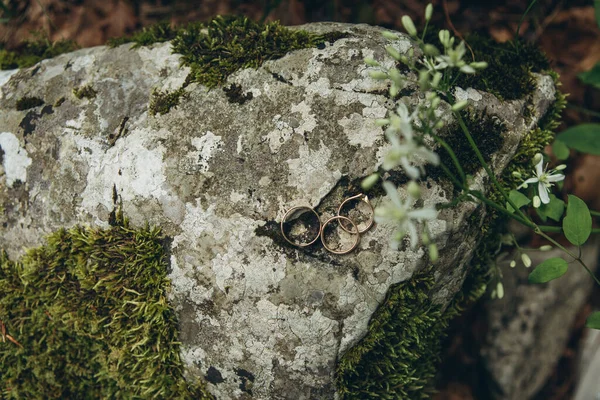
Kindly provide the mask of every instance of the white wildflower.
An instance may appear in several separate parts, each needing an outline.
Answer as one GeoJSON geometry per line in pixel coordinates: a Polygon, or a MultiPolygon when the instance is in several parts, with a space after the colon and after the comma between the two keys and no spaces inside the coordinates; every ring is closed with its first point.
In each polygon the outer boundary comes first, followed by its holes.
{"type": "Polygon", "coordinates": [[[375,222],[380,223],[393,222],[397,227],[397,233],[394,238],[392,246],[397,247],[398,243],[408,234],[413,249],[416,245],[418,240],[417,228],[414,222],[436,219],[438,211],[433,207],[427,207],[420,209],[413,209],[412,207],[415,200],[412,196],[408,195],[404,203],[401,199],[395,186],[387,180],[382,184],[391,201],[375,209],[375,222]]]}
{"type": "Polygon", "coordinates": [[[547,205],[550,201],[549,194],[549,190],[553,185],[553,183],[564,180],[565,176],[555,170],[545,171],[542,157],[538,157],[533,160],[539,160],[535,166],[535,170],[534,172],[535,176],[524,181],[517,189],[526,188],[529,184],[538,183],[538,193],[542,203],[547,205]]]}

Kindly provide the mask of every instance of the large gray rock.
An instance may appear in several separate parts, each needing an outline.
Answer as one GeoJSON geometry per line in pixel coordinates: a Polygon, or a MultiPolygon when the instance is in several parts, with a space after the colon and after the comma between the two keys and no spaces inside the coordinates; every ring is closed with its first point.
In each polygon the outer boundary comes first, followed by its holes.
{"type": "MultiPolygon", "coordinates": [[[[534,397],[550,376],[562,354],[570,336],[577,313],[589,298],[594,282],[592,278],[580,264],[571,262],[567,273],[560,278],[545,284],[535,285],[529,283],[527,278],[531,270],[526,268],[521,264],[513,269],[509,267],[509,261],[514,258],[520,260],[518,255],[513,255],[498,264],[504,276],[503,280],[506,294],[503,299],[491,301],[487,304],[489,330],[481,349],[485,365],[492,381],[493,394],[494,398],[506,400],[526,400],[534,397]]],[[[599,241],[593,237],[582,249],[582,259],[592,271],[597,271],[599,252],[599,241]]],[[[528,252],[534,266],[549,258],[561,257],[570,262],[573,260],[558,248],[547,252],[528,252]]],[[[574,254],[578,253],[577,247],[566,247],[574,254]]]]}
{"type": "MultiPolygon", "coordinates": [[[[370,79],[362,58],[386,59],[380,29],[363,25],[317,24],[304,27],[316,31],[344,30],[351,35],[321,49],[300,50],[258,68],[238,71],[228,79],[254,96],[242,105],[230,102],[222,90],[189,85],[189,97],[166,115],[149,116],[148,105],[152,88],[177,89],[190,71],[179,67],[179,56],[171,54],[169,43],[131,51],[128,44],[112,50],[105,47],[86,49],[48,60],[30,69],[0,73],[0,145],[4,151],[0,193],[3,229],[0,244],[15,259],[25,248],[40,245],[44,235],[58,228],[79,223],[107,226],[118,199],[122,199],[124,212],[134,225],[157,224],[171,237],[171,301],[178,313],[181,329],[182,354],[190,374],[205,378],[217,399],[309,399],[334,397],[334,369],[340,356],[366,334],[368,321],[392,284],[404,281],[429,263],[423,248],[393,250],[388,243],[394,227],[379,225],[364,235],[357,250],[346,256],[334,256],[317,246],[304,251],[284,244],[277,225],[288,207],[310,204],[323,216],[331,215],[345,197],[356,193],[356,183],[372,172],[381,161],[388,145],[373,119],[384,117],[393,106],[385,97],[385,83],[370,79]],[[16,100],[34,95],[42,98],[48,106],[16,112],[16,100]],[[96,98],[77,100],[70,91],[88,83],[98,92],[96,98]],[[49,106],[64,97],[62,105],[49,106]]],[[[437,287],[433,301],[445,307],[461,286],[480,231],[476,223],[468,222],[477,205],[469,203],[441,211],[429,229],[441,252],[435,268],[437,287]]],[[[505,167],[523,135],[531,129],[555,97],[551,77],[538,75],[538,87],[533,99],[532,117],[524,118],[525,100],[500,103],[494,96],[466,88],[457,90],[457,97],[470,99],[471,107],[505,122],[508,129],[502,148],[491,159],[497,173],[505,167]]],[[[425,206],[451,201],[452,189],[447,182],[430,180],[422,183],[425,206]]],[[[403,54],[413,45],[405,36],[392,44],[403,54]]],[[[475,176],[474,186],[483,190],[483,171],[475,176]]],[[[420,94],[416,93],[404,100],[416,105],[420,94]]]]}

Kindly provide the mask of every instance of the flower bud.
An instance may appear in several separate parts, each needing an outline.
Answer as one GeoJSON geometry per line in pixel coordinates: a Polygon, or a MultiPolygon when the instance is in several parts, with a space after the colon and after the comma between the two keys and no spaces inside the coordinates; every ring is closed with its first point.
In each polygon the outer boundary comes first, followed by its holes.
{"type": "Polygon", "coordinates": [[[428,245],[430,243],[430,239],[428,234],[425,232],[423,232],[421,236],[421,240],[423,244],[428,245]]]}
{"type": "Polygon", "coordinates": [[[521,179],[519,178],[522,178],[522,174],[521,173],[517,171],[513,171],[512,174],[513,177],[521,179]]]}
{"type": "Polygon", "coordinates": [[[527,183],[523,183],[522,185],[521,183],[521,188],[527,189],[528,188],[528,184],[527,183]]]}
{"type": "Polygon", "coordinates": [[[441,101],[442,100],[438,97],[435,97],[431,102],[431,106],[435,111],[439,105],[441,101]]]}
{"type": "Polygon", "coordinates": [[[437,73],[436,71],[431,82],[431,86],[434,88],[437,88],[442,77],[442,73],[438,71],[437,73]]]}
{"type": "Polygon", "coordinates": [[[372,58],[368,57],[365,57],[364,60],[365,63],[370,66],[376,67],[380,65],[377,61],[372,58]]]}
{"type": "Polygon", "coordinates": [[[468,100],[462,100],[452,105],[451,110],[455,112],[457,112],[463,110],[468,104],[468,100]]]}
{"type": "Polygon", "coordinates": [[[535,165],[536,165],[543,159],[543,155],[540,153],[536,153],[532,160],[532,164],[535,165]]]}
{"type": "Polygon", "coordinates": [[[434,57],[440,54],[439,50],[433,45],[429,44],[425,44],[423,50],[424,54],[428,56],[434,57]]]}
{"type": "Polygon", "coordinates": [[[426,7],[425,12],[425,20],[429,22],[432,16],[433,10],[433,6],[430,2],[426,7]]]}
{"type": "Polygon", "coordinates": [[[409,15],[404,15],[401,19],[402,24],[404,28],[410,36],[416,37],[417,35],[417,30],[412,20],[409,15]]]}
{"type": "Polygon", "coordinates": [[[379,179],[379,175],[378,173],[374,173],[362,180],[361,185],[361,186],[364,190],[368,190],[371,188],[376,184],[379,179]]]}
{"type": "Polygon", "coordinates": [[[399,87],[394,83],[392,83],[391,87],[390,85],[389,93],[391,98],[395,98],[398,95],[399,91],[399,87]]]}
{"type": "Polygon", "coordinates": [[[539,196],[535,195],[533,198],[533,204],[534,208],[539,208],[541,205],[541,200],[539,196]]]}
{"type": "Polygon", "coordinates": [[[395,34],[389,31],[384,31],[382,34],[383,37],[390,40],[398,40],[398,36],[395,34]]]}
{"type": "Polygon", "coordinates": [[[399,61],[403,63],[404,64],[408,65],[409,63],[409,61],[407,57],[403,55],[401,55],[399,61]]]}
{"type": "Polygon", "coordinates": [[[400,60],[400,53],[393,47],[388,45],[388,46],[385,47],[386,52],[392,57],[396,60],[400,60]]]}
{"type": "Polygon", "coordinates": [[[388,74],[382,71],[369,71],[369,74],[371,78],[378,80],[383,80],[388,78],[388,74]]]}
{"type": "Polygon", "coordinates": [[[440,129],[444,126],[444,122],[441,120],[439,121],[438,121],[434,127],[436,129],[440,129]]]}
{"type": "Polygon", "coordinates": [[[464,65],[460,67],[460,71],[467,74],[473,74],[476,72],[475,69],[468,65],[464,65]]]}
{"type": "Polygon", "coordinates": [[[512,260],[509,265],[510,265],[511,268],[515,268],[516,266],[516,261],[514,260],[512,260]]]}
{"type": "Polygon", "coordinates": [[[376,119],[375,122],[377,126],[383,126],[391,124],[389,119],[376,119]]]}
{"type": "Polygon", "coordinates": [[[550,245],[542,245],[544,246],[540,246],[539,250],[542,251],[548,251],[552,249],[552,246],[550,245]]]}
{"type": "Polygon", "coordinates": [[[560,165],[559,165],[556,167],[555,168],[556,171],[560,171],[565,169],[567,166],[566,164],[562,164],[560,165]]]}
{"type": "Polygon", "coordinates": [[[522,252],[521,257],[522,261],[525,266],[525,267],[529,268],[532,264],[532,262],[530,258],[527,254],[523,253],[522,252]]]}
{"type": "Polygon", "coordinates": [[[428,245],[429,253],[429,257],[431,262],[434,263],[438,260],[439,256],[438,251],[436,244],[432,243],[428,245]]]}
{"type": "Polygon", "coordinates": [[[393,82],[399,87],[403,85],[404,78],[398,69],[394,68],[393,68],[389,70],[389,75],[393,82]]]}
{"type": "Polygon", "coordinates": [[[426,91],[429,87],[429,72],[426,70],[421,70],[419,73],[419,83],[421,90],[426,91]]]}
{"type": "Polygon", "coordinates": [[[502,299],[504,296],[504,290],[502,282],[499,282],[498,281],[496,290],[498,299],[502,299]]]}
{"type": "Polygon", "coordinates": [[[481,62],[474,62],[470,63],[470,66],[475,69],[483,69],[487,68],[488,64],[487,62],[483,61],[481,62]]]}
{"type": "Polygon", "coordinates": [[[445,48],[448,48],[449,47],[449,43],[450,35],[448,30],[440,30],[439,33],[439,39],[442,44],[445,48]]]}
{"type": "Polygon", "coordinates": [[[408,184],[407,186],[407,190],[408,194],[414,198],[419,198],[421,194],[421,189],[420,187],[416,182],[411,180],[408,184]]]}

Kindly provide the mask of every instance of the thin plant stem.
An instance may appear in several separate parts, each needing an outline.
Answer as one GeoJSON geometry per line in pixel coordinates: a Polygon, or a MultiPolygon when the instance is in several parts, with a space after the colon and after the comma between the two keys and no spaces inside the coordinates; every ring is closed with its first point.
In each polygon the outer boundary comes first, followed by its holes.
{"type": "Polygon", "coordinates": [[[478,159],[480,163],[483,167],[487,173],[493,183],[504,198],[511,206],[519,216],[523,219],[532,222],[526,216],[514,203],[505,192],[497,180],[494,173],[487,164],[484,159],[461,116],[459,112],[455,112],[458,121],[460,126],[464,133],[470,145],[475,152],[478,159]]]}
{"type": "Polygon", "coordinates": [[[600,212],[596,211],[594,211],[590,210],[589,213],[590,211],[590,215],[595,216],[600,216],[600,212]]]}
{"type": "Polygon", "coordinates": [[[567,107],[575,110],[582,113],[597,117],[600,117],[600,112],[595,111],[569,103],[567,103],[567,107]]]}
{"type": "Polygon", "coordinates": [[[452,149],[443,139],[436,135],[432,132],[428,132],[433,138],[436,141],[447,151],[451,158],[453,163],[457,169],[458,172],[463,183],[466,182],[466,177],[464,172],[456,155],[452,149]]]}
{"type": "Polygon", "coordinates": [[[537,1],[538,0],[532,0],[522,16],[520,20],[516,31],[515,38],[518,40],[520,32],[520,29],[524,20],[526,16],[537,1]]]}

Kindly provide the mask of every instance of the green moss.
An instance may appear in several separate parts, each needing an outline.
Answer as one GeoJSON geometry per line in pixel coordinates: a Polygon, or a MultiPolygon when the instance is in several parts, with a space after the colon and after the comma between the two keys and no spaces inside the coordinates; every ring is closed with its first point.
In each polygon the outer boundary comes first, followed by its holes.
{"type": "Polygon", "coordinates": [[[176,107],[180,102],[181,98],[187,96],[187,94],[183,87],[171,92],[167,91],[162,91],[156,88],[152,91],[149,107],[149,111],[151,115],[161,114],[165,114],[169,112],[172,107],[176,107]]]}
{"type": "MultiPolygon", "coordinates": [[[[523,98],[534,91],[536,84],[531,72],[541,72],[549,69],[550,65],[548,60],[542,51],[536,46],[520,41],[514,41],[502,43],[497,43],[490,39],[475,35],[471,35],[467,39],[477,61],[484,61],[488,62],[488,67],[476,75],[461,74],[456,85],[462,87],[471,87],[492,93],[504,100],[511,100],[523,98]]],[[[470,58],[469,51],[465,57],[470,58]]]]}
{"type": "Polygon", "coordinates": [[[21,111],[33,108],[44,105],[45,104],[43,100],[37,97],[25,97],[18,99],[15,106],[16,110],[21,111]]]}
{"type": "Polygon", "coordinates": [[[190,384],[183,379],[183,365],[180,359],[176,316],[166,300],[168,256],[165,251],[166,240],[159,230],[150,228],[133,229],[120,216],[119,223],[106,230],[77,227],[67,230],[62,229],[49,236],[45,246],[31,250],[18,262],[11,262],[3,251],[0,255],[0,317],[4,342],[0,347],[0,363],[3,367],[0,385],[0,398],[88,399],[141,398],[210,399],[198,383],[190,384]]]}
{"type": "Polygon", "coordinates": [[[133,49],[142,46],[148,46],[155,43],[165,42],[174,39],[178,32],[177,30],[172,28],[169,22],[163,22],[146,27],[130,36],[119,38],[108,39],[107,46],[114,47],[127,43],[133,42],[134,44],[133,49]]]}
{"type": "Polygon", "coordinates": [[[255,22],[245,17],[229,16],[218,16],[205,23],[191,23],[186,26],[174,29],[164,23],[142,31],[127,38],[114,39],[109,43],[114,46],[132,40],[136,47],[172,40],[173,52],[182,55],[182,63],[190,67],[191,71],[186,81],[186,85],[196,82],[212,88],[223,84],[228,76],[239,69],[248,68],[257,68],[265,61],[279,58],[291,51],[304,48],[322,46],[326,42],[332,42],[346,35],[341,33],[331,33],[319,35],[299,30],[291,30],[282,26],[277,22],[261,23],[255,22]]]}
{"type": "Polygon", "coordinates": [[[485,240],[476,253],[474,259],[479,261],[472,266],[472,270],[462,288],[445,311],[441,310],[439,306],[432,303],[430,299],[435,282],[433,267],[418,273],[409,280],[392,286],[389,290],[385,300],[374,314],[369,324],[368,333],[359,343],[343,355],[338,365],[336,378],[339,392],[343,400],[376,398],[387,399],[420,399],[429,398],[434,391],[433,381],[440,361],[441,346],[449,321],[484,293],[488,282],[487,269],[490,240],[485,240]]]}
{"type": "MultiPolygon", "coordinates": [[[[462,117],[474,140],[482,154],[486,163],[490,161],[492,155],[496,153],[503,145],[503,135],[506,131],[506,127],[499,120],[490,118],[482,114],[462,112],[462,117]]],[[[482,168],[473,149],[471,147],[458,123],[450,125],[446,132],[441,135],[448,145],[452,148],[458,159],[465,173],[473,175],[481,168],[482,168]]],[[[458,172],[448,152],[441,148],[438,153],[440,157],[441,163],[448,167],[455,176],[459,176],[458,172]]],[[[441,167],[427,166],[427,176],[436,179],[446,176],[441,167]]]]}
{"type": "Polygon", "coordinates": [[[73,89],[73,93],[75,97],[81,100],[81,99],[85,98],[92,99],[96,97],[97,93],[93,88],[91,85],[86,85],[81,87],[73,89]]]}
{"type": "Polygon", "coordinates": [[[76,50],[77,46],[75,42],[68,40],[64,40],[53,42],[46,38],[39,37],[35,40],[26,42],[17,49],[13,51],[5,49],[0,43],[0,69],[7,69],[24,68],[32,66],[42,60],[54,57],[61,54],[70,52],[76,50]]]}

